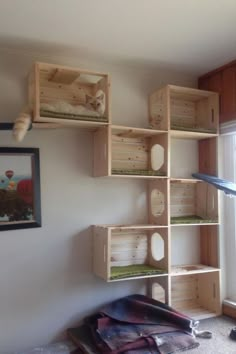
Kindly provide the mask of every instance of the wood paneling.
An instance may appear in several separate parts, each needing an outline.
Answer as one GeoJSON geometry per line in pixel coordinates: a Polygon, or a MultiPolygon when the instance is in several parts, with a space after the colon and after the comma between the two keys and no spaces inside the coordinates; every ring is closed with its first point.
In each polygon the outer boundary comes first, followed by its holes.
{"type": "Polygon", "coordinates": [[[213,91],[219,93],[220,101],[220,123],[222,123],[236,119],[236,63],[235,61],[228,64],[210,72],[200,77],[198,81],[198,87],[201,89],[213,91]]]}

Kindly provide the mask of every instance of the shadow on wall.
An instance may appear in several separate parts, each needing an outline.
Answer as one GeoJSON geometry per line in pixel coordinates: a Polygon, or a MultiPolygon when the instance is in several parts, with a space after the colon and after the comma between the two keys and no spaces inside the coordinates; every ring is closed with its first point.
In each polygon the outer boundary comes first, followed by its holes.
{"type": "Polygon", "coordinates": [[[96,280],[92,270],[92,227],[88,227],[72,237],[71,236],[67,265],[64,274],[64,276],[63,311],[65,311],[65,321],[60,323],[60,327],[53,339],[55,341],[61,340],[66,338],[66,330],[70,325],[72,323],[78,323],[81,319],[90,314],[90,312],[94,310],[90,305],[90,311],[84,309],[89,307],[89,303],[94,303],[95,292],[93,288],[92,284],[96,285],[96,280]]]}
{"type": "MultiPolygon", "coordinates": [[[[1,87],[1,96],[0,98],[1,114],[0,122],[13,122],[27,102],[28,87],[27,82],[28,74],[34,61],[43,61],[61,64],[66,64],[60,58],[66,55],[68,58],[69,53],[73,54],[73,50],[65,46],[61,47],[51,43],[44,43],[40,41],[31,41],[24,39],[0,36],[0,47],[1,87]]],[[[85,55],[89,55],[87,48],[81,48],[80,50],[74,51],[74,56],[78,58],[78,53],[85,55]]]]}
{"type": "MultiPolygon", "coordinates": [[[[0,121],[13,122],[27,101],[27,76],[34,61],[38,61],[78,67],[85,69],[99,71],[112,72],[112,95],[113,107],[119,107],[119,116],[113,116],[113,122],[118,122],[125,125],[126,121],[122,116],[126,117],[134,114],[134,126],[139,126],[143,125],[143,116],[147,117],[147,103],[146,99],[151,92],[161,86],[168,82],[174,84],[182,82],[184,73],[186,75],[186,68],[181,67],[155,60],[155,62],[139,59],[132,57],[128,59],[125,55],[118,57],[111,52],[107,55],[101,52],[92,50],[88,47],[75,47],[36,40],[35,41],[14,37],[0,36],[0,51],[1,83],[2,83],[0,100],[1,110],[1,116],[0,121]],[[130,92],[133,92],[132,97],[132,106],[129,104],[130,92]],[[133,107],[137,104],[137,114],[133,112],[133,107]],[[171,77],[176,76],[176,79],[173,83],[171,77]],[[126,85],[122,85],[125,79],[126,85]],[[122,106],[120,104],[122,98],[122,106]],[[120,91],[120,84],[122,88],[120,91]]],[[[188,78],[190,87],[192,85],[193,77],[188,78]]]]}
{"type": "MultiPolygon", "coordinates": [[[[0,122],[12,122],[18,117],[19,113],[25,104],[27,99],[27,94],[28,90],[27,85],[27,74],[31,65],[31,61],[29,57],[28,60],[25,56],[17,55],[10,54],[1,50],[0,61],[1,73],[1,77],[0,86],[1,92],[0,101],[1,113],[0,122]]],[[[1,40],[0,42],[0,48],[1,46],[1,40]]]]}
{"type": "MultiPolygon", "coordinates": [[[[17,63],[15,60],[15,69],[16,69],[26,62],[26,56],[31,57],[32,61],[40,60],[45,60],[63,65],[62,60],[70,61],[72,57],[80,59],[81,68],[90,69],[86,66],[86,62],[93,61],[93,63],[98,63],[96,65],[99,69],[99,62],[105,65],[114,65],[117,67],[127,67],[132,70],[132,69],[137,70],[137,69],[144,70],[148,72],[154,72],[158,69],[160,72],[165,71],[181,72],[185,73],[188,72],[186,66],[179,65],[156,59],[154,60],[147,60],[142,58],[132,57],[127,57],[126,53],[117,56],[117,51],[115,54],[111,49],[110,52],[105,54],[101,51],[91,49],[91,46],[78,46],[76,47],[65,44],[60,44],[53,42],[47,42],[39,40],[31,40],[15,36],[1,36],[0,37],[0,49],[10,52],[19,52],[19,57],[17,54],[17,63]]],[[[14,69],[10,74],[10,75],[14,75],[14,69]]],[[[192,74],[191,70],[190,74],[192,74]]]]}
{"type": "MultiPolygon", "coordinates": [[[[73,58],[73,56],[81,61],[86,60],[90,58],[95,58],[104,63],[104,55],[98,52],[91,50],[91,48],[78,46],[78,47],[69,46],[65,44],[58,44],[54,42],[47,42],[39,40],[31,40],[24,38],[18,37],[0,36],[0,48],[5,51],[9,53],[18,51],[19,57],[17,55],[17,65],[15,65],[15,68],[19,67],[27,61],[26,59],[27,57],[34,61],[43,61],[44,59],[50,62],[55,63],[61,64],[61,58],[65,59],[66,58],[73,58]]],[[[10,74],[11,75],[17,74],[13,70],[10,74]]],[[[29,72],[27,70],[26,74],[29,72]]]]}
{"type": "Polygon", "coordinates": [[[82,283],[84,287],[91,282],[90,278],[92,274],[92,242],[93,230],[92,226],[83,230],[78,234],[73,237],[71,243],[70,255],[68,265],[65,288],[71,289],[74,288],[78,289],[78,285],[82,283]]]}

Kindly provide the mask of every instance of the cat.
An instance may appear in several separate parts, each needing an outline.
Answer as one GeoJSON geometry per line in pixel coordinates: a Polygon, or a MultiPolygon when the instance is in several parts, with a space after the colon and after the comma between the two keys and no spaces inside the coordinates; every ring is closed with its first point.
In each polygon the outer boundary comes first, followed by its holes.
{"type": "Polygon", "coordinates": [[[28,130],[31,125],[31,118],[29,113],[25,112],[24,112],[19,115],[19,116],[15,121],[13,128],[13,132],[12,133],[14,138],[17,142],[21,142],[25,136],[28,130]]]}
{"type": "Polygon", "coordinates": [[[90,115],[99,117],[104,115],[106,106],[105,105],[105,94],[102,90],[98,90],[95,95],[96,96],[91,96],[87,94],[85,96],[85,104],[83,105],[71,105],[70,103],[63,101],[59,101],[52,103],[42,103],[41,106],[41,110],[60,113],[78,115],[90,115]]]}
{"type": "MultiPolygon", "coordinates": [[[[85,105],[72,105],[64,101],[58,101],[54,103],[49,104],[45,103],[41,104],[41,109],[53,112],[58,112],[67,114],[82,115],[91,115],[99,117],[104,115],[106,106],[105,105],[105,94],[102,90],[98,90],[95,95],[96,96],[85,95],[85,105]]],[[[31,117],[28,108],[25,112],[21,113],[19,117],[15,121],[13,128],[13,137],[17,142],[21,142],[25,136],[32,123],[31,117]]]]}
{"type": "Polygon", "coordinates": [[[86,95],[86,108],[91,109],[97,112],[102,117],[105,111],[105,94],[102,90],[98,90],[95,96],[92,96],[86,95]]]}

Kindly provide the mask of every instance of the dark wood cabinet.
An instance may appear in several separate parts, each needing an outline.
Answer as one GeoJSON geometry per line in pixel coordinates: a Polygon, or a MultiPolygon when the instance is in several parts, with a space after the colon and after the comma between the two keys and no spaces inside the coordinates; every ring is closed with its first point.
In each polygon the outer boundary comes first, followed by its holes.
{"type": "Polygon", "coordinates": [[[200,89],[214,91],[219,93],[220,97],[220,121],[221,123],[229,121],[236,119],[236,61],[235,61],[223,66],[200,77],[198,81],[198,86],[200,89]]]}

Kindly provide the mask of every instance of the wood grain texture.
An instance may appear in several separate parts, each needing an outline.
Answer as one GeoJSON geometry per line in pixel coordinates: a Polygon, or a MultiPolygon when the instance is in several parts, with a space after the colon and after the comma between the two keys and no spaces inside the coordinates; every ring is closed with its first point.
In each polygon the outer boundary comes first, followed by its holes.
{"type": "Polygon", "coordinates": [[[201,76],[198,80],[198,87],[201,89],[208,89],[219,93],[220,97],[220,118],[219,116],[220,123],[222,123],[233,120],[235,119],[236,109],[236,61],[233,61],[201,76]]]}

